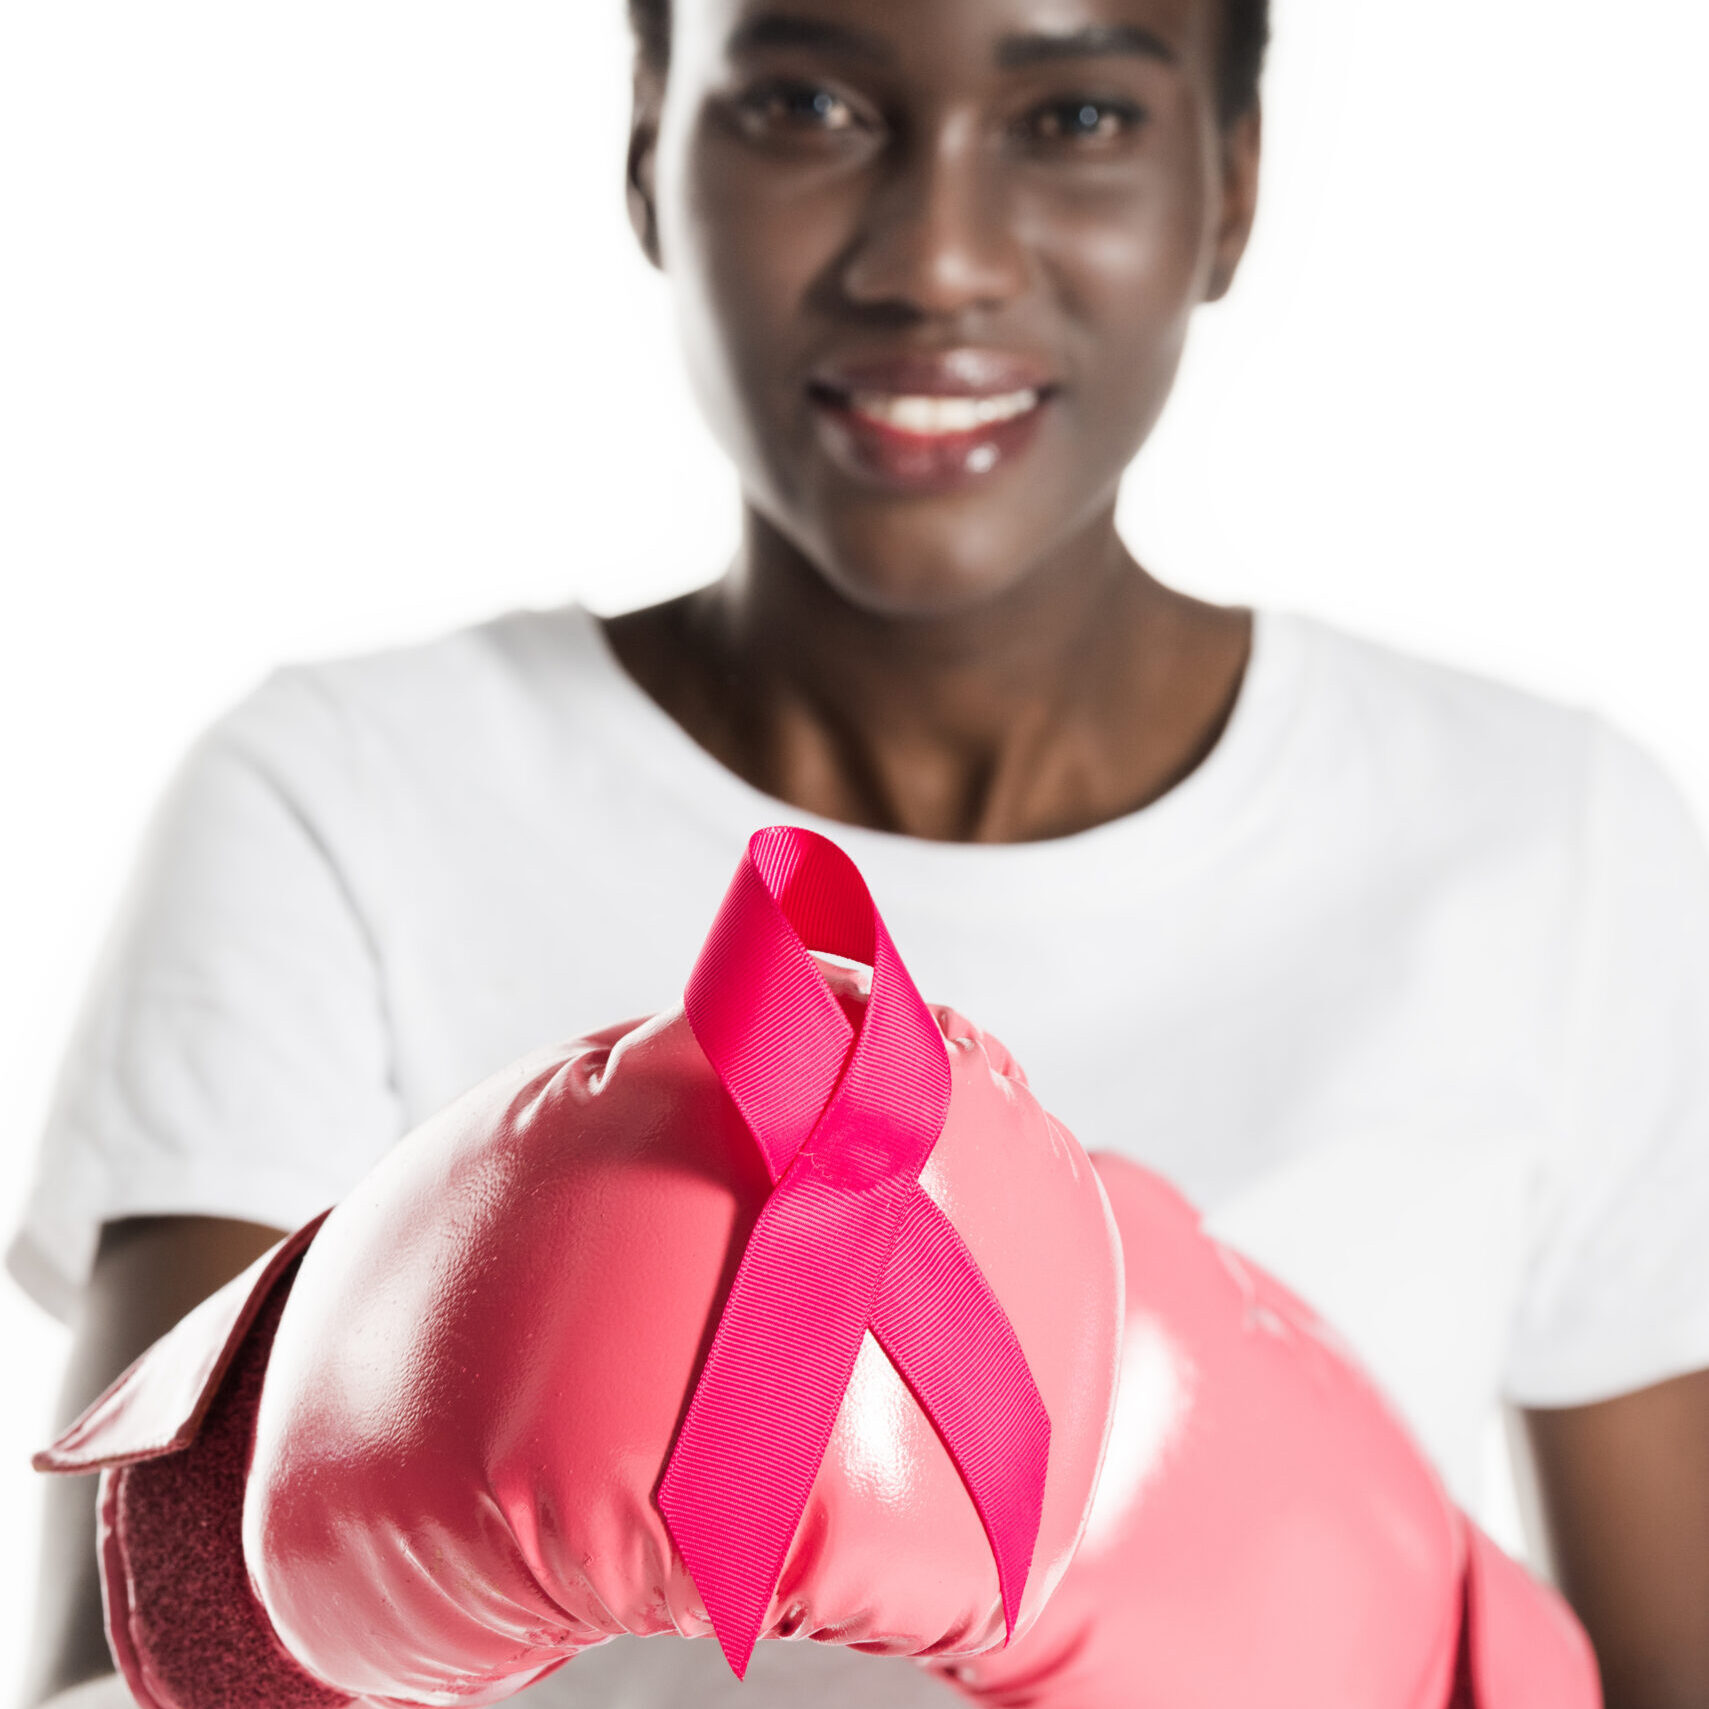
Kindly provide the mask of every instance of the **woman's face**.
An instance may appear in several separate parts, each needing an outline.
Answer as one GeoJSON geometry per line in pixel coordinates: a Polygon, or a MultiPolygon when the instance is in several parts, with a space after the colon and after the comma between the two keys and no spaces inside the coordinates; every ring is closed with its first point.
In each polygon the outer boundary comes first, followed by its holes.
{"type": "Polygon", "coordinates": [[[1014,588],[1109,514],[1119,477],[1155,422],[1173,381],[1193,308],[1226,288],[1250,225],[1257,161],[1257,115],[1224,132],[1215,107],[1220,0],[677,0],[669,77],[642,76],[632,168],[636,219],[673,283],[693,379],[715,431],[739,468],[749,503],[850,601],[873,612],[929,614],[963,609],[1014,588]]]}

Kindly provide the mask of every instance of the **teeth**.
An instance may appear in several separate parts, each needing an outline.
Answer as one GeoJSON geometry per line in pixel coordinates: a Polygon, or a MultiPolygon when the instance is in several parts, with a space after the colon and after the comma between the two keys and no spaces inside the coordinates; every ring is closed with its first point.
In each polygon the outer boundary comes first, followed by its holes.
{"type": "Polygon", "coordinates": [[[952,396],[911,396],[857,391],[850,399],[850,408],[856,413],[897,430],[923,436],[962,434],[1024,415],[1037,406],[1041,398],[1035,388],[1009,394],[979,398],[952,396]]]}

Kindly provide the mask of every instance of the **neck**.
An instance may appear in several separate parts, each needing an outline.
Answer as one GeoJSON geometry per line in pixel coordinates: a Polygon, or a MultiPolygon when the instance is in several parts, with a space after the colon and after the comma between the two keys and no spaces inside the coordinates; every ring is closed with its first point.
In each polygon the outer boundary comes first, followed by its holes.
{"type": "Polygon", "coordinates": [[[885,741],[975,748],[996,756],[1025,738],[1018,727],[1039,716],[1060,716],[1092,686],[1085,675],[1104,655],[1111,663],[1126,654],[1111,632],[1145,622],[1143,608],[1160,589],[1130,557],[1108,518],[1102,518],[1055,558],[995,597],[942,613],[896,615],[867,609],[848,601],[802,555],[761,519],[751,517],[744,548],[731,572],[705,594],[709,616],[733,656],[832,722],[885,741]]]}
{"type": "Polygon", "coordinates": [[[831,818],[939,840],[1021,842],[1083,829],[1145,804],[1193,769],[1221,731],[1245,660],[1244,615],[1199,605],[1159,585],[1126,552],[1108,512],[1011,589],[965,609],[923,616],[875,613],[849,602],[763,519],[752,516],[737,564],[718,584],[664,609],[673,640],[649,644],[646,612],[612,624],[613,642],[630,672],[713,755],[769,794],[831,818]]]}

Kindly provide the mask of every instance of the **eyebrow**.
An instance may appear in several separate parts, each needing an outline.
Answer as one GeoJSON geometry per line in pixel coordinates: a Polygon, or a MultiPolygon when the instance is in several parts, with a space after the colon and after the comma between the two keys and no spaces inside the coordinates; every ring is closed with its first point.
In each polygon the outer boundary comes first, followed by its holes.
{"type": "Polygon", "coordinates": [[[1175,49],[1152,31],[1140,25],[1093,26],[1059,34],[1029,34],[1006,37],[998,45],[996,60],[1000,68],[1011,69],[1071,59],[1122,56],[1138,56],[1172,64],[1179,60],[1175,49]]]}
{"type": "Polygon", "coordinates": [[[778,48],[799,48],[827,52],[876,64],[894,64],[895,56],[893,49],[880,38],[863,31],[827,21],[780,13],[763,13],[746,19],[730,36],[727,51],[732,54],[778,48]]]}

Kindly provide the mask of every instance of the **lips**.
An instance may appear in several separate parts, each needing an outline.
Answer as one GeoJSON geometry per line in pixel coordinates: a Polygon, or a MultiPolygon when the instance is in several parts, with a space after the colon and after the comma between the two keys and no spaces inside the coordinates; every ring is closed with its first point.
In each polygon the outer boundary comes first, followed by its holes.
{"type": "Polygon", "coordinates": [[[1056,389],[1048,370],[1034,360],[1006,352],[981,349],[959,349],[938,353],[913,352],[854,360],[819,368],[807,389],[823,442],[835,461],[857,479],[903,492],[934,493],[986,480],[1022,455],[1035,439],[1056,389]]]}

